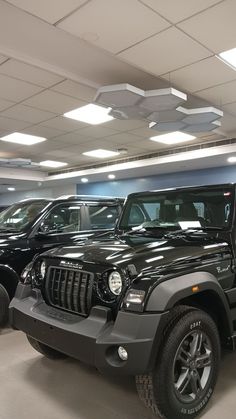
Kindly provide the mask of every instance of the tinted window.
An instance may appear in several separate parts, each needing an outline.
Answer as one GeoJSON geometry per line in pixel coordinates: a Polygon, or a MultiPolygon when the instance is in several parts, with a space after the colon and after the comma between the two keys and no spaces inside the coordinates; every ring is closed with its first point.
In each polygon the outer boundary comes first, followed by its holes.
{"type": "Polygon", "coordinates": [[[229,225],[231,218],[233,202],[233,192],[232,188],[213,188],[209,187],[209,189],[190,190],[180,191],[175,190],[171,191],[150,194],[131,197],[128,201],[120,224],[120,229],[127,229],[141,225],[148,227],[162,226],[163,227],[184,228],[201,226],[218,227],[224,228],[229,225]]]}
{"type": "Polygon", "coordinates": [[[53,208],[52,210],[42,223],[40,227],[41,231],[50,232],[54,232],[55,231],[65,233],[71,232],[75,232],[80,230],[80,206],[71,204],[60,204],[53,208]]]}
{"type": "Polygon", "coordinates": [[[116,219],[118,218],[119,214],[119,207],[115,206],[95,205],[97,206],[89,206],[89,212],[91,227],[91,229],[109,229],[114,227],[115,225],[116,219]]]}
{"type": "Polygon", "coordinates": [[[37,217],[42,210],[48,205],[48,201],[38,201],[33,202],[29,202],[19,203],[11,206],[0,214],[0,231],[5,229],[9,230],[20,231],[27,227],[27,225],[33,222],[37,217]]]}

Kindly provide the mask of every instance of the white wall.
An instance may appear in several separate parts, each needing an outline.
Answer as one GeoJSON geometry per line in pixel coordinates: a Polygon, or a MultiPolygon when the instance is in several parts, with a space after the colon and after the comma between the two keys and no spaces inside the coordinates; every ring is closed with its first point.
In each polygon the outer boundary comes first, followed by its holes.
{"type": "Polygon", "coordinates": [[[2,194],[0,194],[0,205],[8,205],[19,201],[26,198],[56,198],[63,195],[75,195],[76,193],[76,185],[74,184],[65,184],[67,185],[63,185],[47,188],[38,188],[37,190],[17,192],[10,192],[2,194]]]}

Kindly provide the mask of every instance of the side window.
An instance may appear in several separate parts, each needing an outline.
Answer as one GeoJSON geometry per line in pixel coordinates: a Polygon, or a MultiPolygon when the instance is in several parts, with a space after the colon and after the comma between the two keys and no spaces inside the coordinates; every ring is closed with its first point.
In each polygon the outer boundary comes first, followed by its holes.
{"type": "Polygon", "coordinates": [[[51,232],[66,233],[80,231],[80,206],[75,205],[71,204],[72,205],[66,204],[60,204],[51,210],[51,211],[41,224],[40,229],[41,231],[50,233],[51,232]]]}
{"type": "Polygon", "coordinates": [[[100,205],[92,206],[92,205],[88,207],[89,211],[89,215],[90,219],[91,229],[110,229],[114,228],[116,220],[119,216],[119,208],[115,206],[108,206],[100,205]]]}
{"type": "Polygon", "coordinates": [[[204,218],[205,216],[205,206],[203,202],[195,202],[193,203],[195,208],[197,210],[197,214],[199,218],[200,217],[204,218]]]}

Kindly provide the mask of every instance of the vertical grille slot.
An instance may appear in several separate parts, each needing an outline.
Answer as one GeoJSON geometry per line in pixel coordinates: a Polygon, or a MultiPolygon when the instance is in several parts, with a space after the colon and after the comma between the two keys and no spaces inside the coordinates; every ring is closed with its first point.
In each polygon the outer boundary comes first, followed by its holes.
{"type": "Polygon", "coordinates": [[[88,315],[91,308],[92,293],[93,277],[93,273],[77,270],[58,267],[50,267],[48,271],[47,278],[45,285],[45,291],[47,302],[51,305],[69,311],[84,315],[88,315]]]}

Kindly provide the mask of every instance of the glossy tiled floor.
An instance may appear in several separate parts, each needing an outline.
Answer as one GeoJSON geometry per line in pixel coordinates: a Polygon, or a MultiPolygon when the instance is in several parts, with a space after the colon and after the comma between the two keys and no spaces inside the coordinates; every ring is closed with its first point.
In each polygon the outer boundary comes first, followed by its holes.
{"type": "MultiPolygon", "coordinates": [[[[51,361],[44,358],[32,349],[22,333],[6,329],[0,333],[0,381],[1,385],[0,396],[0,419],[141,419],[153,419],[154,417],[143,407],[136,394],[133,378],[110,378],[102,376],[95,370],[70,359],[63,361],[51,361]]],[[[201,418],[208,419],[235,419],[236,405],[236,353],[224,355],[221,366],[220,376],[215,394],[207,410],[201,418]]]]}

